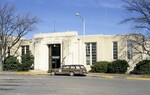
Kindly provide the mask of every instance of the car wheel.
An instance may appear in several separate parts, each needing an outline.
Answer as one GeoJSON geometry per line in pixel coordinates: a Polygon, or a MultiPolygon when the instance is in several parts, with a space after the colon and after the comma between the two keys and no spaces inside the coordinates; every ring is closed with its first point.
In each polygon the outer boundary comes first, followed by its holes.
{"type": "Polygon", "coordinates": [[[51,75],[54,76],[55,74],[54,70],[53,72],[52,70],[51,75]]]}
{"type": "Polygon", "coordinates": [[[70,74],[69,72],[70,76],[74,76],[74,72],[70,72],[70,74]]]}

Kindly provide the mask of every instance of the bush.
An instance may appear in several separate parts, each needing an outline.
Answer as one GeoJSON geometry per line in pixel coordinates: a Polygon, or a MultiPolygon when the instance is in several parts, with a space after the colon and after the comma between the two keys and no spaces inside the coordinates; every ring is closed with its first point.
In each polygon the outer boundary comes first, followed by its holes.
{"type": "Polygon", "coordinates": [[[21,57],[22,61],[20,62],[23,64],[21,64],[19,69],[17,70],[22,71],[27,71],[31,69],[31,67],[34,63],[34,57],[33,56],[30,52],[26,54],[21,57]]]}
{"type": "Polygon", "coordinates": [[[132,73],[137,74],[150,74],[150,60],[144,60],[139,62],[138,62],[135,67],[133,71],[132,72],[132,73]]]}
{"type": "Polygon", "coordinates": [[[124,60],[118,60],[114,61],[110,64],[108,64],[107,72],[110,73],[125,73],[127,71],[127,67],[129,67],[128,62],[124,60]]]}
{"type": "Polygon", "coordinates": [[[5,71],[9,70],[14,71],[26,71],[30,70],[32,65],[33,65],[34,61],[34,58],[32,54],[30,53],[28,53],[24,55],[20,58],[22,59],[20,64],[19,61],[17,58],[18,57],[10,56],[5,59],[3,67],[5,71]]]}
{"type": "Polygon", "coordinates": [[[102,73],[106,73],[107,71],[107,67],[109,63],[110,62],[104,61],[99,61],[101,62],[97,62],[92,66],[91,67],[91,72],[102,73]]]}
{"type": "Polygon", "coordinates": [[[20,65],[19,60],[16,58],[18,57],[10,56],[6,58],[4,62],[3,67],[4,71],[8,71],[9,70],[13,71],[17,71],[20,65]]]}

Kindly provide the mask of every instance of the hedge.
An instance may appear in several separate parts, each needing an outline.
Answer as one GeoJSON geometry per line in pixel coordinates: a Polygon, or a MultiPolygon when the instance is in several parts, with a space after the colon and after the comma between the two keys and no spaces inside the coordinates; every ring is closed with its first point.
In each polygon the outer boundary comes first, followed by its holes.
{"type": "Polygon", "coordinates": [[[106,73],[107,71],[107,67],[109,63],[110,62],[104,61],[99,61],[101,62],[97,62],[92,66],[91,67],[91,72],[102,73],[106,73]]]}
{"type": "Polygon", "coordinates": [[[28,53],[24,55],[21,57],[21,64],[19,61],[17,58],[18,57],[12,56],[10,56],[6,58],[3,65],[3,69],[6,71],[26,71],[30,70],[32,66],[34,63],[34,58],[32,54],[30,53],[28,53]]]}
{"type": "Polygon", "coordinates": [[[4,71],[10,70],[11,71],[17,71],[19,67],[20,64],[18,59],[16,58],[18,57],[10,56],[8,57],[4,60],[4,62],[3,67],[4,71]]]}
{"type": "Polygon", "coordinates": [[[108,64],[107,71],[107,73],[126,73],[127,71],[127,67],[129,67],[128,62],[124,60],[118,60],[114,61],[110,64],[108,64]]]}
{"type": "Polygon", "coordinates": [[[138,62],[135,67],[133,71],[130,73],[139,74],[150,74],[150,60],[145,60],[138,62]]]}

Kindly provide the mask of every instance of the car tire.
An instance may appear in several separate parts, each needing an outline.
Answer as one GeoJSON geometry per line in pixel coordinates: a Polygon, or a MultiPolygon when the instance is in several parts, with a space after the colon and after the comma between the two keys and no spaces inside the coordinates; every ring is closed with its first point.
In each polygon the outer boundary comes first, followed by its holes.
{"type": "Polygon", "coordinates": [[[54,70],[53,72],[52,70],[51,75],[54,76],[55,74],[54,70]]]}
{"type": "Polygon", "coordinates": [[[69,74],[70,76],[74,76],[74,72],[70,72],[69,74]]]}

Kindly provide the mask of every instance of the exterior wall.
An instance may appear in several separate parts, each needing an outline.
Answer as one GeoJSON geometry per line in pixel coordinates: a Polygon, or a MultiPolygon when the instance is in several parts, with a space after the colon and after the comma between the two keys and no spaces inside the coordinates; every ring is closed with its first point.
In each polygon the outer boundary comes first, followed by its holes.
{"type": "MultiPolygon", "coordinates": [[[[147,54],[146,56],[146,50],[145,52],[144,50],[142,54],[133,54],[138,52],[133,48],[132,47],[133,57],[130,59],[128,59],[127,54],[127,42],[130,40],[134,40],[134,38],[129,36],[129,39],[124,39],[126,35],[90,35],[78,36],[77,32],[75,31],[72,32],[65,32],[55,33],[37,34],[33,36],[35,37],[31,40],[29,40],[22,38],[22,42],[18,42],[14,47],[10,49],[10,55],[14,55],[18,57],[19,60],[21,60],[22,52],[22,48],[17,48],[20,46],[25,46],[29,45],[31,53],[33,54],[35,59],[34,62],[34,70],[47,71],[48,71],[49,67],[49,50],[48,45],[55,44],[60,44],[61,46],[61,65],[66,64],[66,65],[73,64],[80,64],[84,65],[87,69],[88,70],[90,70],[90,65],[91,67],[92,63],[89,65],[86,64],[86,44],[89,43],[96,43],[96,61],[112,61],[117,59],[113,59],[113,42],[116,41],[118,42],[118,59],[124,59],[129,62],[130,67],[128,68],[128,72],[132,71],[133,69],[139,61],[146,59],[150,59],[150,58],[147,54]]],[[[142,47],[137,45],[136,46],[137,48],[142,51],[142,47]]],[[[148,43],[147,45],[149,45],[149,44],[149,40],[147,40],[146,43],[148,43]]],[[[141,36],[136,35],[140,38],[137,39],[141,39],[141,36]]],[[[148,46],[147,46],[148,48],[150,47],[148,46]]]]}
{"type": "MultiPolygon", "coordinates": [[[[145,59],[149,57],[143,54],[142,53],[142,58],[138,60],[135,60],[140,56],[135,56],[131,59],[128,59],[127,56],[127,40],[125,40],[122,38],[126,35],[92,35],[78,36],[77,32],[75,31],[72,32],[64,32],[54,33],[38,34],[34,35],[34,37],[31,42],[31,40],[24,40],[23,44],[21,45],[30,45],[30,49],[35,58],[34,62],[34,70],[47,71],[49,70],[49,50],[48,45],[55,44],[60,44],[61,46],[61,62],[60,60],[61,65],[66,64],[66,65],[73,64],[80,64],[84,65],[87,69],[88,70],[90,70],[90,66],[93,64],[87,65],[86,62],[86,43],[96,43],[96,61],[112,61],[117,59],[113,59],[113,42],[118,42],[118,59],[124,59],[128,61],[130,66],[129,71],[133,69],[137,62],[143,59],[145,59]]],[[[21,49],[20,47],[18,55],[22,56],[21,55],[21,49]]]]}
{"type": "MultiPolygon", "coordinates": [[[[88,65],[86,65],[86,50],[84,42],[85,43],[96,43],[97,47],[97,52],[96,50],[97,56],[96,61],[113,61],[113,41],[117,41],[118,43],[118,49],[120,49],[121,40],[121,36],[111,35],[95,35],[79,36],[78,37],[77,32],[62,32],[58,33],[54,33],[40,34],[36,34],[33,39],[32,42],[33,47],[32,50],[33,53],[35,58],[35,62],[34,69],[37,70],[47,71],[49,68],[49,59],[48,54],[49,56],[48,45],[51,44],[61,44],[61,65],[64,64],[68,65],[71,64],[81,64],[85,66],[89,71],[92,64],[88,65]]],[[[119,52],[118,57],[119,59],[120,54],[119,52]]]]}
{"type": "MultiPolygon", "coordinates": [[[[21,46],[25,46],[29,45],[30,47],[30,49],[31,53],[33,49],[32,48],[32,40],[27,40],[23,38],[22,37],[21,41],[20,41],[14,46],[10,49],[10,55],[18,56],[17,57],[20,61],[21,59],[22,54],[21,51],[22,51],[21,46]]],[[[8,47],[9,47],[9,46],[8,45],[8,47]]],[[[8,50],[7,51],[8,53],[8,50]]],[[[7,55],[6,54],[6,56],[7,56],[7,55]]]]}
{"type": "MultiPolygon", "coordinates": [[[[121,40],[120,42],[121,36],[111,35],[87,35],[85,36],[80,36],[79,38],[85,42],[86,43],[96,43],[97,45],[97,61],[111,61],[115,60],[113,58],[113,41],[117,41],[118,43],[118,49],[121,42],[121,40]]],[[[86,65],[86,67],[89,71],[90,69],[90,65],[86,65]]],[[[82,53],[82,55],[85,54],[83,55],[87,55],[84,53],[86,52],[82,53]]],[[[86,58],[83,59],[86,60],[86,58]]]]}
{"type": "Polygon", "coordinates": [[[77,33],[75,32],[63,32],[61,33],[56,33],[42,34],[38,34],[34,36],[33,41],[34,45],[33,43],[33,53],[35,57],[35,63],[34,67],[36,67],[33,69],[38,70],[47,71],[49,68],[49,59],[48,54],[49,56],[48,52],[49,53],[48,49],[48,45],[53,44],[60,44],[61,46],[61,64],[81,64],[79,63],[78,54],[79,56],[78,42],[77,33]]]}

